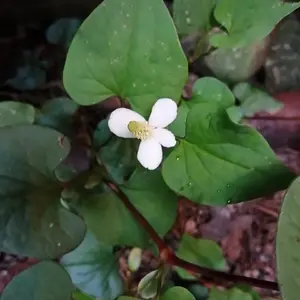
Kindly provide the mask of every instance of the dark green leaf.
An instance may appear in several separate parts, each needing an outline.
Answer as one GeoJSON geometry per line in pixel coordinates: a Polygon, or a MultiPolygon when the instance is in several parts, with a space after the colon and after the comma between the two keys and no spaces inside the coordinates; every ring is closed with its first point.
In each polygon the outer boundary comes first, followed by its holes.
{"type": "Polygon", "coordinates": [[[283,108],[283,103],[278,101],[268,94],[268,93],[261,90],[253,87],[248,83],[239,83],[233,88],[233,92],[238,99],[241,101],[240,109],[245,117],[251,117],[258,112],[265,112],[274,113],[278,111],[283,108]]]}
{"type": "Polygon", "coordinates": [[[294,176],[278,159],[261,135],[251,127],[239,125],[231,121],[226,111],[216,103],[203,103],[196,106],[189,112],[187,120],[187,131],[185,139],[180,141],[164,162],[163,167],[163,176],[166,183],[176,192],[196,202],[211,205],[221,205],[249,200],[286,188],[294,176]]]}
{"type": "Polygon", "coordinates": [[[0,127],[18,125],[27,124],[31,124],[34,122],[35,116],[35,111],[34,107],[29,104],[11,101],[3,101],[5,102],[0,102],[0,127]]]}
{"type": "Polygon", "coordinates": [[[78,245],[84,236],[85,226],[81,219],[61,206],[60,201],[61,188],[54,175],[54,170],[57,166],[67,155],[69,151],[69,145],[66,138],[63,143],[60,142],[61,134],[51,129],[33,125],[22,125],[11,127],[4,127],[0,129],[0,152],[1,156],[0,163],[0,201],[1,205],[0,220],[0,235],[1,247],[5,251],[26,256],[41,258],[55,258],[69,251],[78,245]]]}
{"type": "MultiPolygon", "coordinates": [[[[193,294],[196,299],[197,300],[207,300],[209,291],[208,288],[207,288],[200,284],[192,284],[188,286],[189,291],[193,294]]],[[[258,299],[254,299],[252,300],[256,300],[258,299]]]]}
{"type": "Polygon", "coordinates": [[[169,125],[168,128],[170,130],[177,136],[179,137],[183,137],[185,136],[186,126],[186,121],[187,115],[190,109],[188,105],[188,102],[182,101],[182,102],[178,108],[177,117],[174,122],[169,125]]]}
{"type": "MultiPolygon", "coordinates": [[[[211,240],[202,239],[198,239],[188,235],[184,234],[177,252],[177,256],[189,262],[205,267],[213,269],[222,270],[226,267],[226,262],[222,250],[219,245],[215,242],[211,240]]],[[[190,279],[195,278],[184,270],[180,268],[175,269],[181,277],[185,279],[190,279]]]]}
{"type": "Polygon", "coordinates": [[[77,103],[84,105],[89,105],[97,103],[111,96],[117,95],[122,99],[127,99],[134,110],[144,115],[148,115],[153,105],[158,98],[168,97],[179,102],[182,89],[187,79],[187,60],[182,50],[170,15],[162,0],[106,0],[98,6],[84,22],[75,36],[68,53],[64,72],[64,84],[68,92],[77,103]]]}
{"type": "Polygon", "coordinates": [[[74,18],[61,18],[50,25],[46,32],[46,37],[48,42],[52,44],[60,44],[66,47],[67,48],[71,42],[73,38],[81,23],[82,22],[78,19],[74,18]]]}
{"type": "Polygon", "coordinates": [[[123,283],[119,271],[117,260],[113,254],[113,248],[99,243],[91,233],[87,232],[85,237],[81,244],[73,251],[63,256],[60,262],[64,266],[71,276],[73,282],[80,290],[89,295],[102,298],[108,300],[112,300],[114,299],[123,292],[123,283]]]}
{"type": "Polygon", "coordinates": [[[233,288],[229,290],[222,291],[217,289],[213,287],[211,290],[208,300],[253,300],[252,295],[237,288],[233,288]]]}
{"type": "Polygon", "coordinates": [[[118,297],[117,300],[141,300],[139,299],[134,297],[122,296],[120,297],[118,297]]]}
{"type": "Polygon", "coordinates": [[[65,97],[61,97],[59,98],[55,98],[45,103],[42,107],[36,120],[37,124],[55,129],[61,132],[70,137],[74,135],[75,131],[73,123],[72,117],[79,106],[73,101],[69,98],[65,97]]]}
{"type": "Polygon", "coordinates": [[[196,298],[186,289],[182,287],[178,286],[174,287],[173,287],[168,290],[162,295],[161,300],[173,300],[177,299],[184,300],[196,300],[196,298]]]}
{"type": "Polygon", "coordinates": [[[244,47],[251,44],[256,41],[260,40],[269,34],[278,22],[298,8],[300,7],[300,3],[286,3],[280,0],[246,0],[242,1],[238,0],[223,0],[218,2],[214,14],[217,21],[225,28],[227,32],[217,33],[211,37],[211,41],[212,45],[218,48],[225,48],[244,47]],[[268,11],[268,17],[266,17],[266,11],[268,11]]]}
{"type": "Polygon", "coordinates": [[[108,119],[105,119],[98,123],[98,124],[94,132],[93,137],[94,146],[97,148],[101,147],[101,146],[107,142],[112,135],[112,133],[109,128],[108,125],[108,119]]]}
{"type": "Polygon", "coordinates": [[[97,159],[99,164],[103,164],[113,180],[120,184],[124,183],[129,177],[137,166],[136,149],[136,140],[132,139],[121,139],[115,136],[114,136],[97,152],[97,159]]]}
{"type": "Polygon", "coordinates": [[[50,261],[44,261],[33,266],[20,273],[18,276],[14,277],[2,293],[1,300],[39,300],[43,299],[52,300],[69,300],[74,289],[72,282],[66,271],[59,265],[50,261]]]}
{"type": "Polygon", "coordinates": [[[299,249],[300,241],[300,220],[299,216],[300,200],[300,178],[298,177],[289,188],[284,198],[284,200],[279,218],[276,241],[276,252],[277,264],[278,278],[283,298],[287,300],[292,300],[297,298],[300,292],[300,284],[299,280],[300,272],[300,253],[299,249]]]}
{"type": "MultiPolygon", "coordinates": [[[[83,196],[83,214],[88,227],[101,242],[110,245],[130,245],[144,248],[149,246],[149,237],[136,222],[132,215],[117,196],[110,192],[100,194],[94,194],[83,196]]],[[[123,191],[128,197],[130,202],[138,209],[160,235],[165,235],[175,221],[177,206],[177,196],[168,189],[163,180],[159,170],[151,171],[142,169],[134,173],[127,184],[121,186],[123,191]]]]}
{"type": "Polygon", "coordinates": [[[174,21],[176,25],[179,34],[188,35],[199,32],[205,32],[209,30],[211,26],[210,23],[210,18],[217,1],[215,0],[175,0],[173,6],[173,11],[174,21]]]}

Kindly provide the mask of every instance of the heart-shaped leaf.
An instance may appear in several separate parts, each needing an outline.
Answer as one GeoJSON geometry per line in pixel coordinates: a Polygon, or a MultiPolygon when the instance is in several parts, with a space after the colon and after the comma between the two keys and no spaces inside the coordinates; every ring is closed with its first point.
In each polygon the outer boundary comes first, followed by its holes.
{"type": "MultiPolygon", "coordinates": [[[[83,197],[83,215],[88,227],[95,235],[99,241],[109,245],[130,245],[143,248],[149,246],[149,237],[138,225],[132,215],[118,197],[112,192],[104,193],[93,193],[83,197]]],[[[177,197],[165,184],[159,170],[151,171],[143,169],[138,169],[132,176],[128,182],[120,187],[127,196],[129,200],[150,223],[159,234],[163,235],[167,233],[175,220],[177,209],[177,197]],[[165,216],[162,219],[161,215],[165,216]]]]}
{"type": "MultiPolygon", "coordinates": [[[[205,267],[220,270],[224,270],[226,263],[222,250],[219,245],[215,242],[211,240],[202,239],[198,239],[191,236],[185,234],[182,239],[177,252],[177,256],[189,262],[205,267]]],[[[176,268],[177,272],[183,278],[188,279],[195,278],[191,274],[180,268],[176,268]]]]}
{"type": "Polygon", "coordinates": [[[227,30],[221,33],[217,33],[211,37],[210,41],[212,45],[218,48],[225,48],[244,47],[249,45],[256,41],[260,40],[269,34],[278,22],[298,8],[300,7],[300,3],[287,3],[280,0],[266,0],[262,1],[258,0],[223,0],[218,2],[214,14],[216,20],[227,30]],[[266,17],[266,10],[268,13],[268,17],[266,17]]]}
{"type": "Polygon", "coordinates": [[[248,200],[286,188],[294,176],[277,158],[263,138],[253,128],[236,124],[231,121],[225,109],[217,103],[201,103],[194,106],[188,114],[186,135],[185,139],[181,140],[164,162],[162,172],[165,181],[172,190],[196,202],[211,205],[223,205],[227,203],[234,203],[248,200]]]}
{"type": "Polygon", "coordinates": [[[177,102],[180,98],[181,92],[187,78],[187,60],[182,50],[170,15],[162,0],[106,0],[98,6],[84,22],[78,31],[69,49],[64,72],[64,84],[68,92],[77,103],[84,105],[89,105],[97,103],[111,96],[117,95],[122,99],[127,99],[135,111],[145,115],[149,114],[152,106],[157,99],[165,97],[171,98],[177,102]]]}
{"type": "Polygon", "coordinates": [[[101,299],[112,300],[114,299],[123,292],[123,283],[119,271],[117,260],[113,254],[113,250],[112,247],[101,244],[96,239],[90,232],[87,232],[85,237],[81,244],[73,251],[63,256],[60,262],[66,268],[70,275],[74,284],[83,292],[91,296],[100,297],[101,299]]]}
{"type": "Polygon", "coordinates": [[[64,300],[71,299],[71,295],[74,289],[72,282],[66,271],[59,265],[50,261],[43,261],[27,269],[12,279],[1,295],[1,300],[39,300],[43,299],[52,300],[64,300]]]}
{"type": "Polygon", "coordinates": [[[26,256],[41,258],[55,258],[69,251],[78,245],[84,236],[85,226],[80,218],[67,210],[60,204],[60,194],[62,189],[54,176],[54,170],[67,155],[69,151],[69,145],[66,139],[62,139],[62,134],[51,129],[33,125],[23,125],[11,127],[4,127],[0,129],[0,152],[1,156],[0,163],[0,202],[1,206],[0,219],[0,235],[1,247],[5,251],[26,256]]]}
{"type": "Polygon", "coordinates": [[[299,280],[300,272],[300,220],[299,216],[300,200],[300,178],[298,177],[291,185],[286,193],[279,218],[276,242],[276,254],[277,262],[278,278],[283,298],[287,300],[292,300],[297,298],[300,292],[300,284],[299,280]]]}
{"type": "Polygon", "coordinates": [[[28,124],[32,124],[34,122],[35,116],[35,110],[33,106],[29,104],[11,101],[5,101],[0,103],[0,127],[16,125],[28,124]]]}

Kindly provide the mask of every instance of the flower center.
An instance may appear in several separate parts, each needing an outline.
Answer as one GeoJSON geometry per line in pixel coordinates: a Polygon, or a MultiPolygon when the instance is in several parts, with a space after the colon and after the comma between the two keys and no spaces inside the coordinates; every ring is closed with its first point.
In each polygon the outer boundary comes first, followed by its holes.
{"type": "Polygon", "coordinates": [[[128,125],[128,128],[129,130],[137,139],[144,140],[150,137],[152,131],[152,127],[145,122],[130,121],[128,125]]]}

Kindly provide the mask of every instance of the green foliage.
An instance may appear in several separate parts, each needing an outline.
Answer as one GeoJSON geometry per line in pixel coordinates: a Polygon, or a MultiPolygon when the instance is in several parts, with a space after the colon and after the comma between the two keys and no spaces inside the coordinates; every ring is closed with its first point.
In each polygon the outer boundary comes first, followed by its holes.
{"type": "Polygon", "coordinates": [[[35,118],[35,111],[34,107],[29,104],[12,101],[3,101],[5,102],[0,102],[0,127],[16,125],[28,124],[32,124],[34,122],[35,118]]]}
{"type": "Polygon", "coordinates": [[[217,289],[213,287],[211,290],[208,300],[255,300],[252,295],[251,293],[244,291],[238,288],[234,288],[227,290],[222,291],[217,289]]]}
{"type": "Polygon", "coordinates": [[[81,23],[82,22],[78,19],[74,18],[61,18],[56,21],[49,26],[46,32],[46,37],[48,42],[52,44],[60,44],[64,46],[66,48],[68,48],[73,38],[81,23]]]}
{"type": "Polygon", "coordinates": [[[188,35],[193,34],[199,32],[204,33],[211,29],[210,18],[211,20],[211,15],[216,4],[217,0],[175,0],[173,5],[173,9],[174,21],[176,25],[178,33],[181,35],[188,35]]]}
{"type": "Polygon", "coordinates": [[[37,124],[55,129],[61,132],[70,137],[72,137],[75,131],[72,118],[79,106],[75,102],[70,99],[66,97],[58,97],[60,98],[55,98],[48,101],[43,105],[37,116],[36,121],[37,124]]]}
{"type": "Polygon", "coordinates": [[[12,279],[1,295],[1,300],[39,300],[43,299],[52,300],[63,300],[70,299],[74,288],[71,280],[66,271],[62,267],[55,263],[50,261],[43,261],[27,269],[12,279]]]}
{"type": "Polygon", "coordinates": [[[264,139],[251,127],[237,124],[231,121],[226,110],[227,107],[234,105],[234,96],[229,97],[229,89],[219,90],[219,83],[215,79],[215,88],[218,93],[219,97],[210,96],[213,85],[207,91],[196,87],[201,84],[201,79],[195,84],[194,97],[187,103],[194,108],[187,113],[187,125],[185,139],[181,139],[174,149],[164,162],[162,171],[165,182],[174,191],[196,202],[211,205],[221,205],[248,200],[286,188],[294,176],[278,159],[264,139]]]}
{"type": "Polygon", "coordinates": [[[91,296],[99,297],[102,299],[114,299],[123,292],[123,283],[119,273],[117,261],[113,254],[112,247],[104,245],[97,241],[93,235],[89,232],[87,232],[85,237],[81,244],[73,251],[63,256],[60,262],[66,269],[69,273],[75,286],[85,293],[91,296]]]}
{"type": "Polygon", "coordinates": [[[103,145],[111,138],[112,134],[108,126],[108,119],[105,119],[103,120],[97,124],[97,126],[93,134],[93,138],[94,146],[98,149],[103,145]]]}
{"type": "Polygon", "coordinates": [[[98,299],[94,297],[91,297],[77,290],[78,291],[73,292],[72,296],[72,300],[99,300],[97,299],[102,300],[98,298],[98,299]]]}
{"type": "Polygon", "coordinates": [[[176,299],[185,300],[196,300],[194,296],[186,289],[182,287],[176,286],[178,287],[173,287],[169,289],[162,295],[161,300],[172,300],[176,299]]]}
{"type": "Polygon", "coordinates": [[[257,0],[246,0],[242,1],[238,0],[223,0],[218,2],[214,12],[214,17],[222,26],[225,30],[223,32],[214,34],[211,38],[210,41],[213,46],[219,48],[225,48],[244,47],[251,44],[256,41],[261,39],[268,35],[280,20],[295,10],[300,7],[300,3],[285,3],[279,0],[267,0],[263,1],[257,0]],[[268,17],[266,17],[266,11],[268,11],[268,17]]]}
{"type": "Polygon", "coordinates": [[[299,250],[300,236],[300,223],[299,214],[300,200],[299,196],[300,186],[300,178],[298,177],[290,186],[284,198],[278,223],[276,242],[276,254],[277,264],[278,278],[283,298],[287,300],[291,300],[298,297],[300,290],[300,284],[298,279],[300,274],[300,254],[299,250]]]}
{"type": "MultiPolygon", "coordinates": [[[[149,238],[145,232],[136,222],[132,215],[124,205],[117,195],[110,191],[102,193],[91,193],[83,196],[82,207],[83,215],[88,227],[102,243],[110,245],[130,245],[144,248],[149,246],[149,238]]],[[[128,196],[129,200],[143,215],[155,229],[159,234],[164,235],[171,227],[176,217],[177,201],[176,195],[171,192],[165,184],[159,171],[151,171],[139,169],[133,174],[128,182],[121,186],[124,193],[128,196]],[[163,219],[160,215],[164,215],[163,219]]]]}
{"type": "Polygon", "coordinates": [[[144,299],[151,299],[156,296],[159,290],[161,282],[161,272],[158,270],[154,270],[144,276],[141,280],[138,285],[138,292],[140,296],[144,299]]]}
{"type": "MultiPolygon", "coordinates": [[[[215,242],[211,240],[202,239],[198,239],[188,235],[184,234],[182,238],[181,242],[177,251],[177,256],[189,262],[205,267],[220,270],[224,270],[226,263],[222,250],[219,245],[215,242]]],[[[180,268],[176,268],[179,275],[184,279],[193,279],[194,277],[186,271],[180,268]]]]}
{"type": "Polygon", "coordinates": [[[283,103],[278,101],[268,94],[268,93],[256,88],[252,86],[248,83],[244,82],[245,83],[240,83],[234,86],[233,91],[234,95],[237,97],[240,102],[240,109],[243,115],[247,117],[251,117],[258,112],[265,112],[274,113],[283,108],[283,103]]]}
{"type": "Polygon", "coordinates": [[[1,156],[0,165],[0,202],[2,208],[0,214],[0,233],[1,249],[17,254],[41,258],[55,258],[69,251],[78,245],[83,237],[85,229],[84,224],[80,218],[63,208],[60,203],[61,188],[54,176],[53,171],[67,155],[69,151],[69,146],[66,138],[63,144],[59,144],[60,133],[48,128],[30,125],[22,125],[11,127],[4,127],[0,129],[0,152],[1,156]]]}
{"type": "Polygon", "coordinates": [[[142,249],[138,248],[133,248],[130,252],[128,259],[128,264],[129,270],[133,272],[138,270],[140,266],[142,258],[142,249]]]}
{"type": "Polygon", "coordinates": [[[101,101],[111,96],[117,95],[122,99],[127,99],[134,110],[145,115],[149,114],[152,106],[158,98],[169,97],[178,102],[183,87],[187,78],[187,62],[179,43],[170,15],[162,0],[130,0],[126,1],[114,0],[106,0],[94,10],[90,16],[85,20],[75,36],[68,53],[64,71],[64,84],[68,92],[77,103],[84,105],[90,105],[101,101]]]}

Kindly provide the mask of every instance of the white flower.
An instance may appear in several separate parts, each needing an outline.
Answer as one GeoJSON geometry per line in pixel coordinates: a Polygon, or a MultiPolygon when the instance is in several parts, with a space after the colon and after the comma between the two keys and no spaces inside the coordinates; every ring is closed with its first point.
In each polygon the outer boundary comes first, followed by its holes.
{"type": "Polygon", "coordinates": [[[129,109],[123,108],[119,108],[112,112],[109,118],[108,125],[111,131],[116,135],[123,138],[136,138],[141,140],[138,151],[137,158],[144,167],[150,170],[156,169],[160,164],[163,158],[162,147],[173,147],[177,144],[173,133],[165,128],[175,120],[177,115],[177,105],[173,100],[166,98],[158,99],[154,105],[148,121],[141,115],[129,109]]]}

